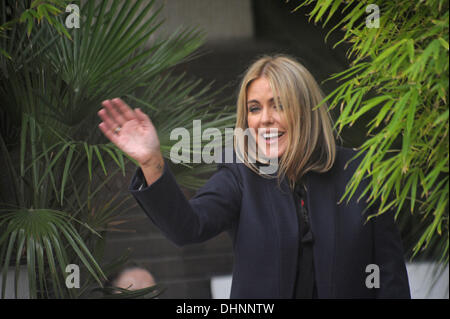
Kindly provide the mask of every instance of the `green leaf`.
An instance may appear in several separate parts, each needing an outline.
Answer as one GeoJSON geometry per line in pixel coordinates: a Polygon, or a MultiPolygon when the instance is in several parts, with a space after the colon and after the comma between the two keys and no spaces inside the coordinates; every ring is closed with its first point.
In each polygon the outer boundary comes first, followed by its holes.
{"type": "MultiPolygon", "coordinates": [[[[358,156],[365,152],[363,159],[348,185],[344,197],[348,200],[357,193],[359,200],[368,195],[368,206],[380,202],[380,212],[395,208],[398,216],[406,226],[409,216],[403,216],[402,206],[409,200],[409,207],[412,214],[423,213],[423,218],[413,226],[415,234],[407,233],[417,239],[412,252],[413,257],[426,250],[442,254],[438,259],[448,261],[448,200],[441,191],[448,178],[448,6],[444,1],[401,2],[383,2],[379,29],[367,29],[362,19],[367,3],[349,1],[339,17],[330,10],[326,22],[334,15],[337,21],[327,36],[339,27],[345,31],[335,46],[345,42],[348,46],[347,56],[352,58],[354,66],[330,77],[330,80],[342,81],[341,85],[323,100],[330,101],[330,108],[340,106],[340,115],[336,123],[340,132],[347,130],[349,135],[362,132],[348,129],[357,121],[368,122],[368,137],[362,142],[358,156]],[[376,93],[376,97],[361,103],[361,95],[376,93]],[[355,69],[360,60],[368,65],[360,70],[355,69]],[[364,180],[368,181],[362,191],[356,192],[364,180]],[[392,195],[393,200],[386,199],[392,195]],[[434,213],[434,218],[429,217],[434,213]]],[[[310,19],[319,23],[330,7],[339,8],[340,1],[301,1],[301,6],[312,5],[310,19]]],[[[448,189],[444,193],[448,198],[448,189]]]]}
{"type": "Polygon", "coordinates": [[[99,150],[98,146],[93,146],[93,150],[94,149],[98,159],[102,167],[104,174],[107,175],[107,172],[103,161],[102,156],[99,150]]]}
{"type": "Polygon", "coordinates": [[[65,186],[67,181],[68,173],[69,175],[70,166],[74,151],[74,149],[71,145],[69,148],[69,151],[67,155],[66,162],[64,168],[62,179],[61,188],[61,197],[60,202],[63,203],[64,201],[64,194],[65,186]]]}
{"type": "Polygon", "coordinates": [[[438,38],[438,39],[441,44],[447,51],[449,50],[449,46],[448,42],[441,37],[438,38]]]}

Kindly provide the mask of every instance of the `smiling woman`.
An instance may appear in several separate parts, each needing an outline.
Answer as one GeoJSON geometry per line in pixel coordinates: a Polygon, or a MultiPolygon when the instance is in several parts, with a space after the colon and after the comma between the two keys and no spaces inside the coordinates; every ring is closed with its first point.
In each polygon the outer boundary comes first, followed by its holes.
{"type": "Polygon", "coordinates": [[[323,98],[317,83],[308,71],[293,59],[285,56],[262,57],[250,67],[243,78],[238,99],[236,129],[252,131],[248,139],[240,139],[235,134],[234,145],[238,161],[219,164],[217,171],[191,200],[186,199],[161,155],[157,133],[150,119],[138,109],[134,111],[119,99],[104,102],[105,110],[99,112],[102,121],[100,128],[110,140],[141,164],[130,185],[130,191],[151,220],[178,246],[205,241],[227,230],[234,241],[234,262],[231,298],[410,298],[409,287],[400,238],[391,212],[368,220],[368,216],[378,213],[373,206],[365,206],[367,198],[361,192],[345,203],[339,201],[358,163],[348,164],[356,152],[335,145],[331,121],[325,105],[320,105],[323,98]],[[251,161],[251,152],[245,153],[251,137],[255,139],[259,150],[266,155],[281,160],[276,177],[260,171],[258,167],[266,163],[251,161]],[[380,275],[378,289],[366,284],[367,265],[376,265],[380,275]]]}
{"type": "MultiPolygon", "coordinates": [[[[330,117],[325,103],[317,107],[323,99],[323,95],[317,83],[308,70],[292,58],[282,55],[273,57],[267,56],[261,58],[250,67],[242,81],[239,93],[236,126],[243,129],[252,128],[258,131],[257,143],[260,149],[270,157],[277,156],[279,160],[279,166],[278,177],[287,176],[292,189],[296,181],[311,170],[318,172],[324,172],[330,169],[333,165],[336,154],[336,146],[330,117]],[[274,143],[275,138],[263,135],[270,129],[276,129],[278,143],[274,143]],[[272,145],[278,145],[277,151],[272,145]]],[[[247,159],[245,151],[248,147],[247,144],[244,148],[244,156],[243,161],[250,169],[257,171],[256,165],[247,159]]],[[[241,149],[240,145],[235,147],[241,149]]]]}
{"type": "Polygon", "coordinates": [[[276,105],[269,81],[266,77],[260,77],[252,82],[248,87],[247,118],[248,127],[255,130],[253,131],[258,133],[256,137],[257,146],[258,144],[267,157],[281,157],[285,151],[287,146],[286,137],[287,120],[285,114],[282,109],[280,104],[276,105]],[[272,148],[276,145],[277,149],[272,148]]]}

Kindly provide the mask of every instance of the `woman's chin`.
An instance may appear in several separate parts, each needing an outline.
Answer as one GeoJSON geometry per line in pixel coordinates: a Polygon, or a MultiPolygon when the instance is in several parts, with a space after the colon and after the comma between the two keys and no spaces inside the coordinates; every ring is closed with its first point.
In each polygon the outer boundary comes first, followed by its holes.
{"type": "Polygon", "coordinates": [[[258,147],[259,151],[259,154],[262,159],[271,160],[281,157],[284,151],[284,149],[282,149],[277,145],[273,145],[267,144],[262,147],[258,147]]]}

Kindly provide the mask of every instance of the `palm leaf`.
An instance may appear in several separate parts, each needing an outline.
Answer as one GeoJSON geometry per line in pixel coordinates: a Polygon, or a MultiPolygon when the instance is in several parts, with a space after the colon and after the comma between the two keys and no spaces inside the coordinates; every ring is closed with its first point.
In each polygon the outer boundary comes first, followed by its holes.
{"type": "Polygon", "coordinates": [[[12,252],[16,251],[17,256],[15,260],[15,288],[17,292],[19,267],[22,257],[26,255],[26,263],[28,267],[28,278],[30,286],[31,298],[48,297],[49,290],[46,274],[49,273],[52,279],[53,293],[61,296],[63,292],[69,296],[68,288],[63,285],[65,281],[65,273],[60,271],[72,262],[67,257],[66,250],[73,250],[91,275],[96,279],[100,285],[105,276],[82,239],[71,223],[71,217],[64,212],[44,209],[30,210],[1,211],[0,218],[0,224],[6,224],[6,229],[0,240],[0,247],[7,241],[8,245],[2,267],[2,296],[5,296],[6,275],[10,264],[12,252]],[[48,265],[44,261],[45,255],[49,261],[48,265]],[[61,246],[64,241],[67,247],[61,246]],[[57,255],[56,262],[52,257],[57,255]],[[59,235],[64,234],[64,240],[59,235]]]}

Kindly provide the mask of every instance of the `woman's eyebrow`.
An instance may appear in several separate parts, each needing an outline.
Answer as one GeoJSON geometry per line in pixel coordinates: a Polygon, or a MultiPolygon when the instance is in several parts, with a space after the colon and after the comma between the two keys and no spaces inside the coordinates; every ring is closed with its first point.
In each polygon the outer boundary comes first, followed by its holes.
{"type": "Polygon", "coordinates": [[[251,104],[254,103],[259,104],[259,101],[254,99],[252,100],[247,101],[247,104],[251,104]]]}
{"type": "MultiPolygon", "coordinates": [[[[254,103],[256,104],[260,104],[258,100],[254,99],[247,101],[247,105],[250,104],[254,103]]],[[[270,100],[269,98],[269,103],[274,103],[275,101],[274,97],[273,99],[272,97],[270,100]]],[[[277,98],[279,104],[281,104],[281,98],[277,98]]]]}

